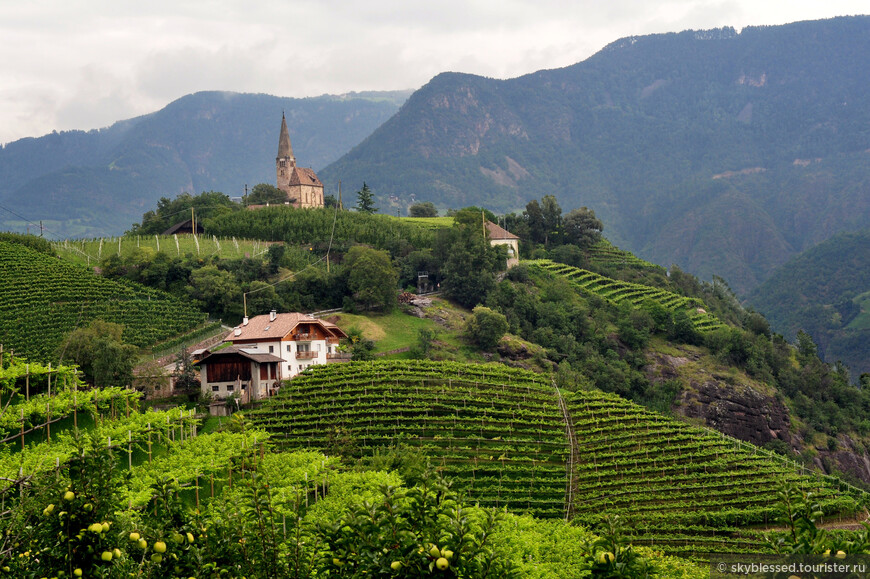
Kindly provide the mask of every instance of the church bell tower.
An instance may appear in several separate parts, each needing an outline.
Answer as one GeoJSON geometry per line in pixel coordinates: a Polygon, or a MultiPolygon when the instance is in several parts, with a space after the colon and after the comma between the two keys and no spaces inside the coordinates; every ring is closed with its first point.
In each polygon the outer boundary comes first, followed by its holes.
{"type": "Polygon", "coordinates": [[[285,117],[282,112],[282,120],[279,139],[278,153],[276,159],[276,172],[277,180],[276,187],[286,192],[289,192],[290,186],[290,179],[296,163],[291,144],[285,117]]]}

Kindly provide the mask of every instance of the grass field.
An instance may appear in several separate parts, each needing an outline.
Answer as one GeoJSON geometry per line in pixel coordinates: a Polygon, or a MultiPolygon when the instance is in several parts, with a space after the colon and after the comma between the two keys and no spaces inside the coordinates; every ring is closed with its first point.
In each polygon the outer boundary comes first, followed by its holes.
{"type": "Polygon", "coordinates": [[[847,328],[854,330],[863,330],[870,329],[870,292],[865,293],[855,297],[853,301],[861,307],[861,313],[848,324],[847,328]]]}
{"type": "Polygon", "coordinates": [[[416,343],[419,330],[424,328],[437,329],[437,325],[433,320],[419,318],[404,313],[396,309],[392,313],[384,315],[369,315],[365,316],[345,313],[337,314],[323,318],[346,330],[357,326],[365,337],[375,341],[375,353],[382,353],[408,347],[416,343]]]}
{"type": "Polygon", "coordinates": [[[420,226],[425,228],[434,229],[453,227],[454,222],[453,217],[441,217],[421,218],[405,217],[400,219],[420,226]]]}
{"type": "Polygon", "coordinates": [[[120,237],[72,240],[66,240],[53,243],[53,247],[59,256],[69,261],[88,266],[98,264],[100,260],[110,255],[129,256],[138,250],[153,251],[161,251],[176,255],[192,254],[202,256],[218,255],[223,258],[252,257],[263,256],[271,243],[255,240],[186,235],[170,236],[158,236],[124,236],[120,237]]]}

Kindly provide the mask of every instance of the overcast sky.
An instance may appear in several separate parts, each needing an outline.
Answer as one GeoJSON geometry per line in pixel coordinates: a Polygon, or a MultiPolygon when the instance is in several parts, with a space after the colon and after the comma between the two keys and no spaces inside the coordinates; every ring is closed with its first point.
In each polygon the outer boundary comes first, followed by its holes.
{"type": "Polygon", "coordinates": [[[583,60],[611,42],[625,36],[727,26],[774,24],[870,12],[867,0],[479,0],[223,0],[0,0],[0,144],[57,130],[101,128],[119,120],[154,111],[187,94],[203,90],[224,90],[301,97],[355,91],[418,88],[441,71],[455,71],[508,79],[544,68],[562,67],[583,60]]]}

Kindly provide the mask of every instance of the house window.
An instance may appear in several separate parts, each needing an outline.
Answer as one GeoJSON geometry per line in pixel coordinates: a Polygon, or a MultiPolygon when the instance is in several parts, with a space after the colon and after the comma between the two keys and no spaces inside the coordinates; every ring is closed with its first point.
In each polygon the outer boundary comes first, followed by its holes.
{"type": "Polygon", "coordinates": [[[217,385],[213,385],[212,387],[212,391],[214,392],[218,392],[219,390],[219,386],[217,385]]]}
{"type": "Polygon", "coordinates": [[[247,385],[246,384],[242,384],[241,388],[243,391],[246,390],[247,385]]]}
{"type": "Polygon", "coordinates": [[[286,345],[286,350],[288,353],[291,352],[291,345],[289,344],[286,345]]]}
{"type": "Polygon", "coordinates": [[[231,392],[234,391],[234,385],[230,385],[232,384],[226,386],[226,390],[227,392],[231,392]]]}
{"type": "Polygon", "coordinates": [[[274,346],[270,345],[269,348],[269,353],[274,353],[274,346]]]}

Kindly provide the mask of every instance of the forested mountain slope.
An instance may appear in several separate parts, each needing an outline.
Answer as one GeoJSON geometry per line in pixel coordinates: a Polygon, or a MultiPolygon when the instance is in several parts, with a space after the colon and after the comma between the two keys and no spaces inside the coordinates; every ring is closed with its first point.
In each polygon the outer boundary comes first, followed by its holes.
{"type": "Polygon", "coordinates": [[[809,333],[828,362],[841,361],[848,365],[855,379],[861,374],[870,371],[870,229],[857,232],[839,234],[791,259],[750,295],[749,302],[765,314],[776,330],[793,340],[799,329],[809,333]]]}
{"type": "Polygon", "coordinates": [[[613,242],[663,266],[675,263],[706,280],[714,273],[725,278],[739,294],[751,290],[790,256],[841,231],[870,222],[870,80],[864,72],[870,67],[870,17],[851,17],[778,26],[686,32],[627,38],[614,42],[589,59],[562,69],[541,71],[506,81],[454,73],[441,74],[414,94],[398,113],[356,148],[319,174],[328,186],[366,181],[378,197],[382,211],[393,211],[414,201],[432,201],[443,208],[482,205],[498,211],[521,210],[530,196],[555,195],[563,206],[593,206],[613,242]]]}

